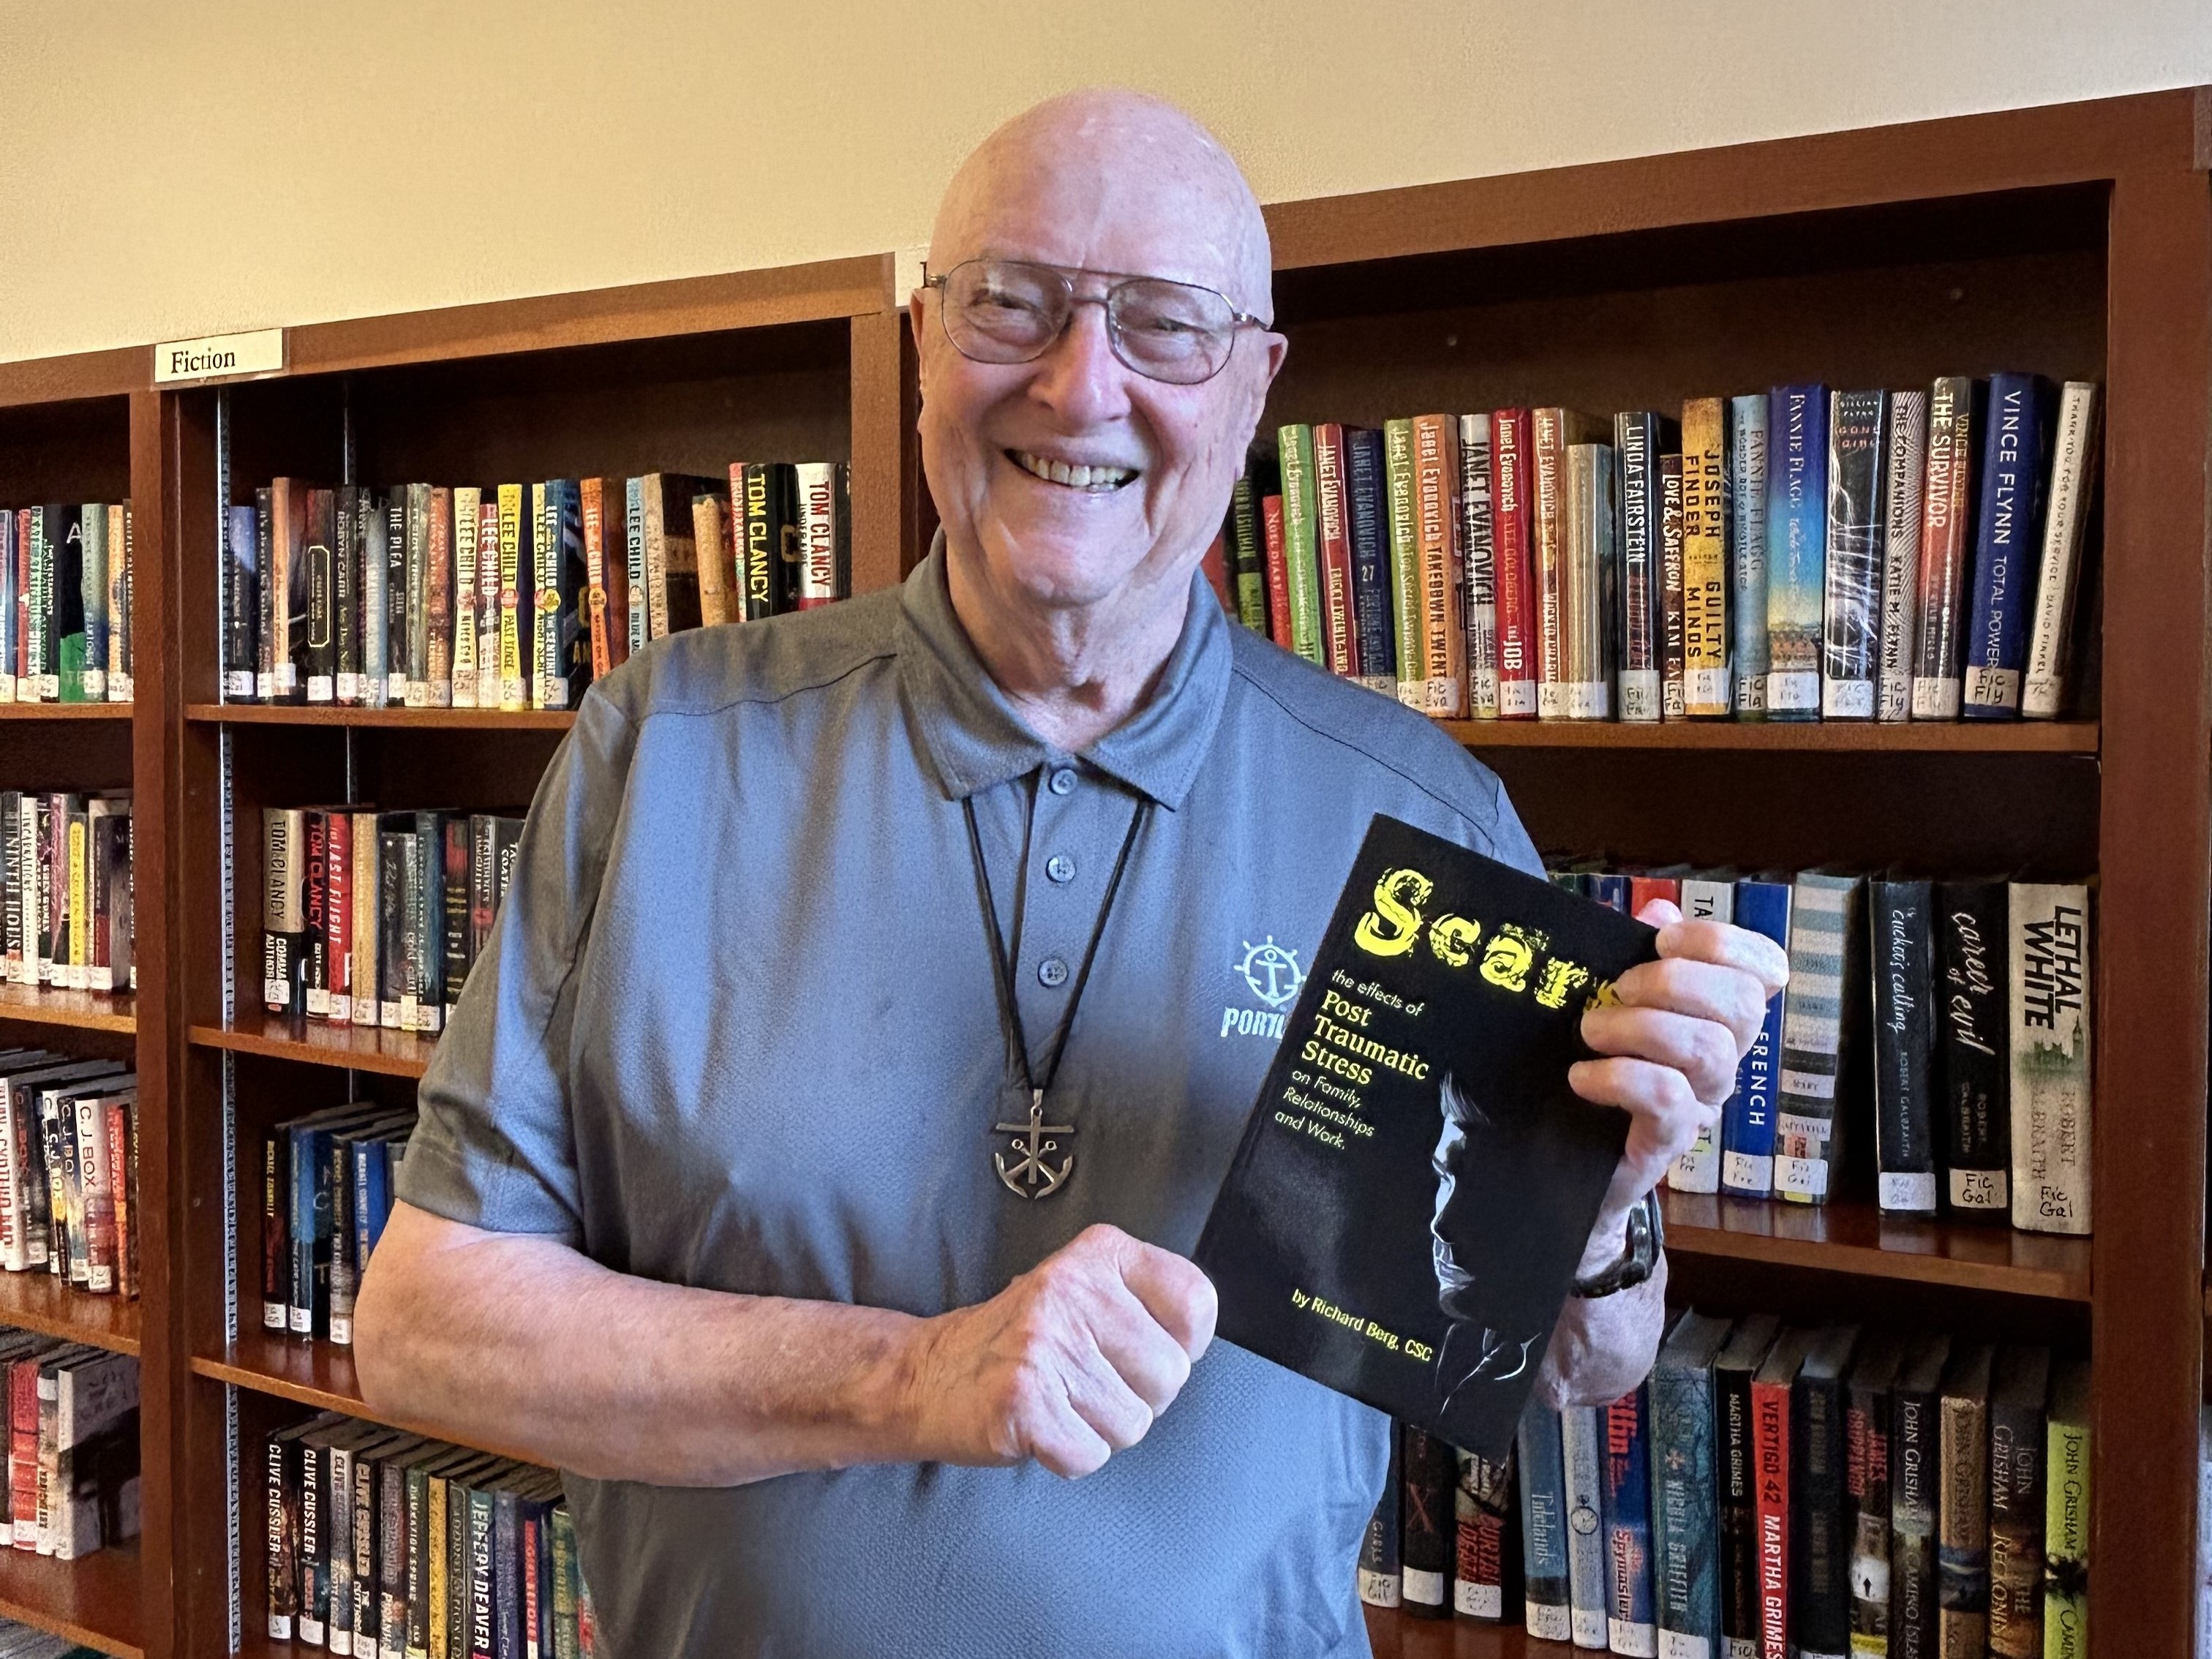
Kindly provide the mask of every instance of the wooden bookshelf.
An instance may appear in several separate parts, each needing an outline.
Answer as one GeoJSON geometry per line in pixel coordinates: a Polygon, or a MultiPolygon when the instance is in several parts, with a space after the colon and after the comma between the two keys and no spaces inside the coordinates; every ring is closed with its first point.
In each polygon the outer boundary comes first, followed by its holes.
{"type": "Polygon", "coordinates": [[[14,1326],[135,1356],[141,1353],[142,1308],[139,1300],[111,1294],[95,1295],[70,1288],[60,1278],[43,1270],[0,1273],[0,1325],[14,1326]]]}
{"type": "Polygon", "coordinates": [[[129,1035],[137,1031],[136,998],[129,994],[112,994],[37,988],[12,984],[0,985],[0,1021],[61,1027],[129,1035]]]}
{"type": "Polygon", "coordinates": [[[185,709],[186,720],[198,724],[258,726],[331,726],[411,730],[565,731],[574,723],[574,712],[553,710],[508,710],[447,708],[427,708],[193,703],[185,709]]]}
{"type": "Polygon", "coordinates": [[[408,1079],[421,1077],[435,1041],[418,1034],[379,1028],[336,1025],[322,1021],[293,1020],[252,1009],[228,1024],[192,1026],[190,1036],[194,1045],[307,1064],[352,1069],[408,1079]]]}
{"type": "Polygon", "coordinates": [[[1957,722],[1887,725],[1856,722],[1756,723],[1716,720],[1656,724],[1514,720],[1450,720],[1441,723],[1456,740],[1473,750],[1513,749],[1790,751],[1806,753],[2065,754],[2094,756],[2100,744],[2097,724],[2090,721],[1986,723],[1957,722]]]}
{"type": "Polygon", "coordinates": [[[1364,1616],[1375,1659],[1572,1659],[1577,1651],[1571,1644],[1532,1640],[1519,1623],[1492,1625],[1466,1619],[1436,1620],[1367,1608],[1364,1616]]]}
{"type": "Polygon", "coordinates": [[[0,702],[0,722],[80,721],[128,721],[133,718],[134,705],[113,703],[0,702]]]}
{"type": "Polygon", "coordinates": [[[15,1619],[121,1659],[142,1659],[141,1583],[148,1567],[139,1543],[135,1541],[66,1562],[20,1549],[0,1550],[0,1616],[15,1619]]]}

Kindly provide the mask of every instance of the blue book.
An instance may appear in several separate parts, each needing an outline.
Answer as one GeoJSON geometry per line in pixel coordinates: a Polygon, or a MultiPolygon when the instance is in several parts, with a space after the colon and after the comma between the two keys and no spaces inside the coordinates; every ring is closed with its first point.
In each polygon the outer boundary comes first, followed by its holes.
{"type": "MultiPolygon", "coordinates": [[[[1778,991],[1769,1000],[1760,1033],[1740,1064],[1736,1089],[1723,1110],[1722,1187],[1724,1193],[1763,1197],[1771,1194],[1775,1114],[1784,994],[1778,991]]],[[[1788,948],[1791,884],[1785,880],[1741,880],[1735,886],[1734,922],[1788,948]]]]}
{"type": "Polygon", "coordinates": [[[1766,520],[1768,478],[1768,396],[1754,394],[1730,398],[1728,413],[1730,512],[1727,543],[1731,590],[1736,717],[1741,720],[1764,720],[1766,705],[1766,677],[1769,670],[1766,520]]]}
{"type": "Polygon", "coordinates": [[[1527,1632],[1531,1638],[1565,1643],[1572,1638],[1565,1473],[1560,1415],[1533,1400],[1524,1413],[1516,1437],[1523,1550],[1524,1609],[1527,1632]]]}
{"type": "Polygon", "coordinates": [[[291,1159],[289,1228],[292,1256],[289,1328],[294,1335],[328,1335],[329,1282],[333,1232],[332,1134],[354,1127],[376,1115],[380,1108],[353,1106],[327,1109],[283,1126],[289,1134],[291,1159]]]}
{"type": "Polygon", "coordinates": [[[1650,1656],[1656,1653],[1650,1474],[1650,1403],[1647,1385],[1642,1385],[1601,1409],[1604,1441],[1601,1470],[1601,1495],[1606,1560],[1607,1638],[1613,1654],[1650,1656]]]}
{"type": "Polygon", "coordinates": [[[1631,913],[1632,892],[1631,878],[1625,874],[1592,873],[1586,877],[1586,896],[1625,915],[1631,913]]]}
{"type": "Polygon", "coordinates": [[[1379,429],[1346,427],[1343,434],[1346,487],[1346,519],[1351,556],[1352,602],[1362,683],[1394,698],[1397,696],[1396,661],[1383,466],[1383,435],[1379,429]]]}
{"type": "Polygon", "coordinates": [[[1656,1622],[1668,1653],[1717,1653],[1721,1632],[1717,1565],[1719,1545],[1716,1492],[1714,1361],[1732,1328],[1729,1320],[1692,1311],[1681,1316],[1662,1347],[1650,1379],[1651,1431],[1650,1470],[1656,1622]]]}
{"type": "Polygon", "coordinates": [[[1602,1650],[1607,1647],[1606,1572],[1607,1559],[1602,1520],[1603,1408],[1572,1406],[1560,1413],[1569,1577],[1571,1632],[1574,1646],[1602,1650]]]}
{"type": "Polygon", "coordinates": [[[2018,718],[2032,595],[2037,581],[2054,397],[2050,383],[2037,376],[2001,373],[1990,378],[1971,586],[1971,612],[1966,642],[1962,716],[1970,719],[2018,718]]]}
{"type": "Polygon", "coordinates": [[[1778,387],[1770,394],[1766,542],[1768,666],[1765,712],[1769,719],[1808,720],[1819,719],[1825,605],[1826,530],[1827,388],[1816,385],[1778,387]]]}

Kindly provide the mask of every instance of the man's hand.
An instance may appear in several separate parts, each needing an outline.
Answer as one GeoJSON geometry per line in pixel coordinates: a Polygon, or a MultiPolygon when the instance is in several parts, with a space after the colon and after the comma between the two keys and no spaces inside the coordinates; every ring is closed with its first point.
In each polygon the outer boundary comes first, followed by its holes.
{"type": "Polygon", "coordinates": [[[1662,1178],[1670,1164],[1717,1120],[1735,1085],[1738,1064],[1759,1035],[1768,1000],[1788,980],[1787,957],[1771,940],[1744,929],[1709,921],[1685,921],[1676,905],[1655,899],[1638,918],[1658,929],[1659,961],[1638,965],[1615,982],[1620,1006],[1589,1009],[1583,1018],[1582,1035],[1601,1058],[1577,1063],[1570,1071],[1571,1086],[1586,1101],[1622,1108],[1632,1118],[1627,1141],[1589,1244],[1583,1271],[1593,1271],[1620,1255],[1626,1212],[1662,1178]]]}
{"type": "Polygon", "coordinates": [[[1190,1261],[1104,1224],[1094,1224],[989,1301],[929,1319],[920,1334],[909,1386],[918,1460],[1000,1467],[1030,1458],[1063,1477],[1085,1475],[1138,1442],[1176,1397],[1214,1334],[1218,1299],[1210,1281],[1190,1261]]]}

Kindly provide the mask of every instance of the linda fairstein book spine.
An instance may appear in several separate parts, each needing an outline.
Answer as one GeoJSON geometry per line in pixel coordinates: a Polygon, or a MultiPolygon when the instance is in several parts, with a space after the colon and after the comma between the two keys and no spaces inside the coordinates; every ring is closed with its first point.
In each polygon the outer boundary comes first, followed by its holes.
{"type": "Polygon", "coordinates": [[[1826,543],[1827,396],[1824,386],[1806,385],[1776,388],[1771,395],[1767,516],[1768,652],[1767,714],[1771,719],[1807,720],[1820,716],[1826,543]]]}
{"type": "Polygon", "coordinates": [[[2008,890],[2012,1010],[2011,1078],[2012,1223],[2022,1230],[2082,1235],[2091,1231],[2091,962],[2089,893],[2086,885],[2014,884],[2008,890]]]}
{"type": "Polygon", "coordinates": [[[1655,954],[1653,930],[1395,819],[1374,818],[1194,1256],[1219,1291],[1221,1335],[1493,1462],[1504,1459],[1626,1136],[1621,1114],[1582,1102],[1567,1085],[1584,1008],[1609,1001],[1619,974],[1655,954]]]}
{"type": "Polygon", "coordinates": [[[1664,590],[1660,562],[1657,444],[1658,416],[1650,411],[1624,411],[1614,416],[1615,488],[1620,518],[1618,550],[1620,566],[1620,715],[1624,721],[1652,722],[1661,720],[1663,677],[1664,590]]]}
{"type": "Polygon", "coordinates": [[[2002,374],[1991,376],[1966,649],[1962,716],[1970,719],[2011,719],[2019,714],[2028,618],[2028,596],[2036,584],[2052,402],[2049,383],[2034,375],[2002,374]]]}

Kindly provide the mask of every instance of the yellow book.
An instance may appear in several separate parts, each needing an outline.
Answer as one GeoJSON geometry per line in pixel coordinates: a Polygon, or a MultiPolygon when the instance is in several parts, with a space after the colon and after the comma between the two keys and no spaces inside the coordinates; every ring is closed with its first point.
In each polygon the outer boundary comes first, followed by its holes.
{"type": "Polygon", "coordinates": [[[70,812],[67,827],[68,896],[69,914],[66,988],[82,990],[88,988],[88,951],[91,905],[88,849],[88,819],[81,807],[70,812]]]}
{"type": "Polygon", "coordinates": [[[523,567],[523,548],[526,532],[525,486],[518,483],[499,486],[499,708],[508,710],[523,710],[530,707],[525,660],[526,617],[520,611],[528,576],[523,567]]]}
{"type": "Polygon", "coordinates": [[[1420,591],[1419,615],[1425,638],[1425,655],[1428,675],[1423,712],[1440,718],[1462,718],[1466,714],[1466,638],[1462,618],[1463,564],[1459,539],[1459,459],[1456,421],[1449,415],[1417,416],[1413,421],[1417,542],[1420,591]]]}
{"type": "Polygon", "coordinates": [[[1692,718],[1726,718],[1731,712],[1728,614],[1728,485],[1725,400],[1717,398],[1686,400],[1682,409],[1682,556],[1685,712],[1692,718]]]}

